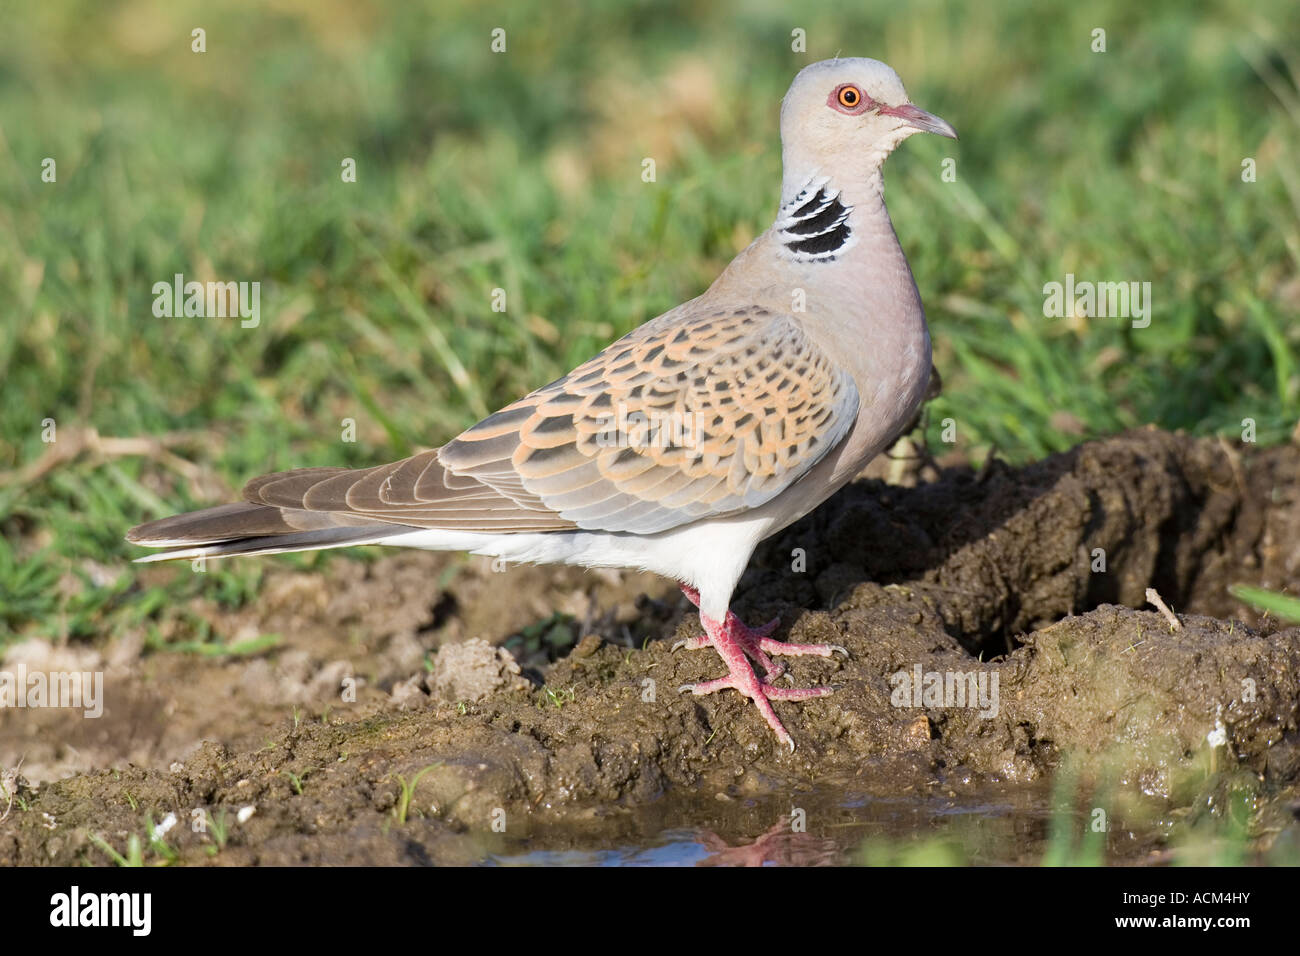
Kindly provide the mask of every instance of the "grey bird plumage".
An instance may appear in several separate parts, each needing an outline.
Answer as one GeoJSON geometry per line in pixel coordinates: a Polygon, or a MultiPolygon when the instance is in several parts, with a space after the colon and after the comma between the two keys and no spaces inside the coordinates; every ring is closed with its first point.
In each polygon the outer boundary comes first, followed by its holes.
{"type": "Polygon", "coordinates": [[[398,462],[367,469],[303,469],[256,478],[244,488],[244,501],[154,521],[130,530],[130,542],[166,550],[140,560],[269,553],[368,544],[469,551],[521,561],[648,569],[680,580],[699,605],[709,643],[728,661],[730,676],[699,694],[728,685],[753,698],[779,739],[793,746],[768,700],[800,698],[741,671],[747,655],[773,674],[769,654],[830,653],[825,647],[781,644],[737,622],[728,610],[731,594],[757,543],[802,517],[854,477],[916,415],[931,370],[930,341],[920,297],[884,203],[882,163],[897,145],[918,130],[956,137],[947,123],[911,105],[895,71],[875,60],[846,58],[812,64],[797,75],[781,106],[784,177],[774,225],[743,250],[704,293],[633,331],[563,378],[510,405],[441,446],[398,462]]]}

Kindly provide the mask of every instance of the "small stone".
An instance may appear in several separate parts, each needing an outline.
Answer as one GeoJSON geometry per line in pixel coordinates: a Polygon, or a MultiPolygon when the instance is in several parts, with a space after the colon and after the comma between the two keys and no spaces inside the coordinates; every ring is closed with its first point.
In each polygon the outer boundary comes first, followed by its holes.
{"type": "Polygon", "coordinates": [[[926,715],[921,715],[909,723],[905,731],[908,737],[920,742],[928,742],[932,737],[930,721],[926,715]]]}
{"type": "Polygon", "coordinates": [[[602,640],[597,634],[588,634],[582,638],[572,651],[570,656],[576,659],[583,659],[589,657],[601,648],[602,640]]]}
{"type": "Polygon", "coordinates": [[[481,701],[496,691],[529,687],[528,682],[522,677],[519,665],[510,653],[503,648],[496,647],[481,639],[474,639],[442,646],[434,658],[432,671],[424,681],[431,694],[451,702],[464,701],[481,701]]]}
{"type": "Polygon", "coordinates": [[[426,703],[427,699],[425,694],[421,687],[422,679],[420,675],[415,675],[405,680],[396,682],[392,689],[391,698],[394,703],[404,709],[421,707],[426,703]]]}

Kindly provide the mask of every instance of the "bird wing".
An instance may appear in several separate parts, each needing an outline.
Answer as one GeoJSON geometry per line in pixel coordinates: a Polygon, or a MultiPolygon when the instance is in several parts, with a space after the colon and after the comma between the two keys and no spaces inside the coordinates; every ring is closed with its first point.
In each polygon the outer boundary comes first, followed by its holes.
{"type": "Polygon", "coordinates": [[[576,529],[650,534],[709,517],[731,514],[760,506],[789,488],[845,437],[856,418],[860,398],[851,376],[811,341],[796,318],[759,307],[704,312],[695,310],[677,309],[634,330],[567,375],[479,422],[443,447],[370,470],[304,469],[257,478],[244,489],[248,502],[332,512],[420,527],[506,532],[576,529]]]}

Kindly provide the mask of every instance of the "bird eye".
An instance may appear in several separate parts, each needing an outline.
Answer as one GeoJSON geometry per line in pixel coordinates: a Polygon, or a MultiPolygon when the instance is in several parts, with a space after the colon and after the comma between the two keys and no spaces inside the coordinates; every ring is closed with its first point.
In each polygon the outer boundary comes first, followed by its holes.
{"type": "Polygon", "coordinates": [[[839,90],[838,97],[838,101],[841,106],[850,109],[854,109],[861,103],[862,95],[858,89],[851,85],[846,85],[839,90]]]}

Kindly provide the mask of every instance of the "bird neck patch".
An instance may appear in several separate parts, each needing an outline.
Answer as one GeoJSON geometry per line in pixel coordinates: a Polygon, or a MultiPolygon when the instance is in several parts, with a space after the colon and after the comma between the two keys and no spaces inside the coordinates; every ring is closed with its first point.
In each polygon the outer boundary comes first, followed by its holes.
{"type": "Polygon", "coordinates": [[[832,261],[855,242],[848,220],[853,207],[841,201],[839,190],[830,187],[829,177],[820,177],[808,182],[791,201],[782,206],[774,226],[778,240],[797,262],[821,262],[832,261]]]}

